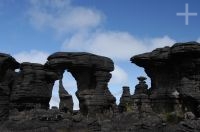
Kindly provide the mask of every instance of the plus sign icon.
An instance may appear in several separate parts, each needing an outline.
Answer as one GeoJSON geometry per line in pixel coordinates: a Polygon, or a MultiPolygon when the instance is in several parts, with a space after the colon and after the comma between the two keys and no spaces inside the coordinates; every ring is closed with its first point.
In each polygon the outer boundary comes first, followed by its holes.
{"type": "Polygon", "coordinates": [[[185,18],[185,25],[189,25],[189,17],[192,16],[196,16],[199,14],[195,13],[189,12],[189,5],[187,2],[185,5],[185,12],[181,13],[176,13],[177,16],[184,16],[185,18]]]}

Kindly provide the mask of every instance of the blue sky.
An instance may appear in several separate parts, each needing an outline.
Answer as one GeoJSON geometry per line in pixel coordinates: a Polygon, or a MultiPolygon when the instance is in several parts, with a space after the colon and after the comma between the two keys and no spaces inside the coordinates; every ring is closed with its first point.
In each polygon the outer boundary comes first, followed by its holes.
{"type": "MultiPolygon", "coordinates": [[[[113,59],[115,63],[115,70],[109,86],[112,93],[119,99],[121,94],[122,86],[126,85],[130,86],[132,93],[137,82],[136,77],[142,75],[146,76],[142,69],[130,63],[129,59],[134,55],[151,51],[156,48],[159,47],[169,46],[176,42],[196,41],[200,41],[200,31],[199,27],[200,19],[200,1],[196,0],[178,0],[174,1],[170,0],[150,0],[124,0],[126,1],[118,0],[54,0],[0,0],[0,52],[9,53],[13,56],[20,62],[28,61],[40,63],[45,63],[47,56],[57,51],[83,51],[101,55],[107,56],[113,59]],[[176,13],[185,11],[185,4],[189,3],[189,12],[195,12],[199,15],[189,17],[189,25],[185,25],[185,18],[182,16],[176,16],[176,13]]],[[[76,83],[69,73],[65,73],[64,84],[66,89],[72,94],[76,91],[76,83]]],[[[57,87],[58,83],[56,82],[54,87],[53,96],[51,101],[51,105],[57,105],[59,101],[57,97],[57,87]]],[[[79,108],[77,101],[74,96],[75,102],[75,109],[79,108]]],[[[147,84],[150,84],[149,79],[147,84]]]]}

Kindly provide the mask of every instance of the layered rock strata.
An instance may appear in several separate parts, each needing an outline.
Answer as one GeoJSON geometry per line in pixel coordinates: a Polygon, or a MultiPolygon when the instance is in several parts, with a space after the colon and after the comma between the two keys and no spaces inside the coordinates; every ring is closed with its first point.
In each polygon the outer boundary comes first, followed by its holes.
{"type": "Polygon", "coordinates": [[[45,109],[49,109],[49,103],[51,98],[54,81],[58,79],[58,75],[56,73],[49,70],[44,66],[40,64],[33,63],[29,63],[25,62],[20,65],[20,71],[18,72],[14,82],[10,98],[11,104],[11,109],[17,109],[20,111],[29,110],[37,107],[45,109]]]}
{"type": "Polygon", "coordinates": [[[79,53],[62,52],[58,52],[53,54],[48,57],[48,61],[46,64],[46,66],[56,70],[59,71],[68,70],[68,72],[70,72],[77,82],[78,92],[77,90],[76,94],[79,100],[80,111],[85,115],[90,114],[97,113],[101,113],[105,110],[110,109],[114,106],[115,106],[115,98],[110,92],[108,89],[108,83],[111,77],[111,73],[110,72],[114,70],[114,65],[112,60],[106,57],[98,56],[93,54],[81,52],[79,53]]]}
{"type": "Polygon", "coordinates": [[[183,112],[190,111],[194,113],[199,116],[200,113],[197,111],[200,104],[200,44],[195,42],[190,42],[186,43],[177,43],[171,47],[167,47],[161,48],[156,49],[151,52],[138,55],[131,58],[132,63],[134,63],[139,66],[144,68],[146,73],[151,79],[150,98],[152,102],[153,109],[158,112],[166,112],[175,111],[176,107],[181,107],[183,112]]]}
{"type": "Polygon", "coordinates": [[[4,120],[8,117],[9,113],[9,109],[10,99],[12,88],[15,78],[16,74],[14,70],[19,68],[19,63],[11,56],[7,54],[0,53],[0,121],[4,120]]]}

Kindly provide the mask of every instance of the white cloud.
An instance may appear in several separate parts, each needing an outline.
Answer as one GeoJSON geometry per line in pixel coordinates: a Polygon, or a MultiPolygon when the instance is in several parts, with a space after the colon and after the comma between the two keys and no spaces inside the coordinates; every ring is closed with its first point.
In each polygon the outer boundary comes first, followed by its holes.
{"type": "Polygon", "coordinates": [[[32,50],[29,52],[21,52],[13,55],[16,60],[21,63],[24,62],[38,63],[42,64],[46,63],[47,59],[47,57],[50,55],[47,53],[42,51],[32,50]]]}
{"type": "Polygon", "coordinates": [[[110,81],[110,84],[118,84],[123,85],[123,84],[128,82],[128,74],[120,67],[116,65],[115,64],[115,68],[113,72],[112,73],[112,77],[110,81]]]}
{"type": "Polygon", "coordinates": [[[115,60],[127,60],[134,55],[150,51],[158,47],[170,46],[176,42],[174,40],[167,36],[152,38],[147,38],[141,39],[134,36],[127,32],[117,31],[109,31],[105,30],[101,31],[100,25],[101,25],[104,18],[104,14],[95,9],[88,8],[80,6],[76,6],[72,5],[71,0],[31,0],[31,7],[29,13],[30,20],[36,27],[43,28],[49,28],[59,33],[64,34],[72,33],[70,37],[69,34],[62,46],[62,50],[77,51],[81,51],[92,52],[92,53],[110,57],[115,60]]]}
{"type": "Polygon", "coordinates": [[[170,46],[175,43],[175,40],[171,39],[170,37],[166,36],[155,38],[140,39],[135,37],[127,32],[117,32],[112,31],[108,32],[104,32],[88,33],[83,32],[75,34],[75,35],[65,41],[62,46],[63,50],[82,51],[86,51],[101,55],[107,56],[115,60],[127,60],[133,56],[134,55],[139,54],[145,52],[147,52],[159,47],[170,46]]]}
{"type": "Polygon", "coordinates": [[[102,13],[96,10],[78,6],[73,6],[70,2],[70,0],[42,0],[44,1],[38,0],[32,0],[31,3],[31,7],[28,14],[29,14],[30,18],[30,22],[39,28],[46,28],[44,27],[50,28],[54,30],[59,33],[70,33],[76,31],[87,30],[97,26],[99,26],[103,19],[104,18],[102,13]]]}
{"type": "Polygon", "coordinates": [[[161,38],[154,38],[150,40],[151,45],[150,48],[152,50],[156,48],[167,46],[171,46],[176,43],[176,41],[172,39],[168,36],[165,36],[161,38]]]}
{"type": "Polygon", "coordinates": [[[200,43],[200,38],[199,39],[198,37],[197,42],[200,43]]]}

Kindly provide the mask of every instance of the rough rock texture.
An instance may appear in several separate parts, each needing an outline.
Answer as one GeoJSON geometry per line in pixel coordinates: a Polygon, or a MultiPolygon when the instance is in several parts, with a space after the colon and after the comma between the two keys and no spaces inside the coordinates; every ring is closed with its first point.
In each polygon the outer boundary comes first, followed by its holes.
{"type": "Polygon", "coordinates": [[[123,92],[121,98],[120,97],[119,111],[121,112],[125,112],[130,110],[130,107],[128,106],[132,105],[133,102],[131,98],[130,89],[128,86],[124,86],[123,88],[123,92]]]}
{"type": "Polygon", "coordinates": [[[200,47],[199,43],[193,42],[189,42],[187,43],[178,43],[170,47],[159,48],[149,53],[146,53],[132,57],[131,60],[132,62],[141,67],[144,67],[146,74],[151,78],[151,82],[150,97],[152,101],[153,109],[158,112],[165,112],[180,111],[184,112],[191,111],[198,117],[200,114],[197,109],[200,104],[200,64],[200,47]]]}
{"type": "Polygon", "coordinates": [[[17,109],[20,111],[32,109],[36,107],[39,107],[45,109],[49,109],[49,102],[51,98],[52,91],[54,83],[55,80],[59,78],[58,77],[56,73],[50,71],[40,64],[30,63],[22,63],[20,66],[20,71],[16,77],[13,87],[10,99],[11,103],[11,109],[17,109]]]}
{"type": "Polygon", "coordinates": [[[144,67],[152,82],[152,87],[148,88],[145,77],[138,77],[139,82],[135,87],[135,91],[132,95],[128,86],[123,87],[123,91],[118,107],[115,103],[115,99],[110,92],[108,88],[108,83],[111,77],[111,72],[114,68],[113,62],[108,58],[88,53],[81,53],[59,52],[51,55],[45,65],[30,63],[25,63],[19,64],[15,59],[8,55],[0,53],[0,132],[199,132],[200,130],[200,80],[200,44],[193,42],[188,43],[176,44],[171,47],[160,48],[148,53],[143,54],[132,57],[131,61],[139,66],[144,67]],[[62,83],[64,70],[68,70],[76,80],[78,89],[76,93],[80,103],[80,110],[73,110],[73,105],[72,98],[64,88],[62,83]],[[53,85],[55,80],[59,80],[59,87],[60,107],[58,108],[55,106],[48,110],[53,85]],[[20,67],[20,72],[13,71],[20,67]]]}
{"type": "Polygon", "coordinates": [[[48,57],[48,61],[46,64],[46,66],[56,70],[59,71],[57,72],[62,71],[66,69],[70,72],[77,82],[78,92],[77,90],[76,94],[79,100],[80,110],[84,115],[96,113],[101,113],[106,110],[108,110],[114,106],[115,106],[115,97],[113,96],[112,95],[108,89],[108,83],[111,77],[111,76],[110,72],[114,70],[114,65],[112,60],[106,57],[98,56],[93,54],[80,52],[80,53],[61,52],[57,52],[48,57]]]}
{"type": "Polygon", "coordinates": [[[150,98],[149,100],[148,90],[148,86],[145,81],[146,79],[146,77],[141,77],[143,76],[139,77],[138,76],[139,84],[138,83],[135,87],[135,91],[133,95],[132,94],[133,108],[132,107],[133,111],[140,113],[145,112],[152,112],[151,103],[150,98]]]}
{"type": "Polygon", "coordinates": [[[14,58],[7,54],[0,53],[0,122],[6,118],[7,118],[9,114],[9,110],[10,96],[12,90],[12,86],[14,81],[15,75],[15,68],[16,70],[19,66],[19,64],[14,58]]]}

